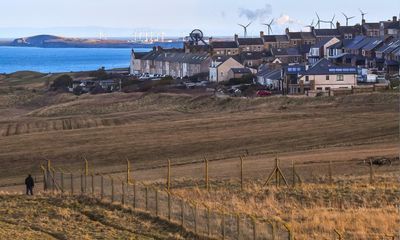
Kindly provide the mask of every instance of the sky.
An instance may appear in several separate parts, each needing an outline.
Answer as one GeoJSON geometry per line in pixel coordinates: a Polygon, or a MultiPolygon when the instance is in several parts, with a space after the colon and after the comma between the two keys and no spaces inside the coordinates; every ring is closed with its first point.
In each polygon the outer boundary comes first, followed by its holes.
{"type": "Polygon", "coordinates": [[[310,24],[317,19],[315,12],[318,12],[322,20],[329,20],[336,14],[335,20],[345,24],[342,12],[350,16],[357,16],[349,22],[353,24],[361,22],[359,8],[368,13],[365,18],[370,22],[390,19],[395,15],[399,16],[400,8],[400,0],[337,0],[333,1],[319,0],[156,0],[38,0],[0,0],[0,38],[11,38],[22,37],[39,34],[52,34],[70,37],[134,37],[135,31],[138,38],[140,32],[154,32],[153,35],[164,33],[168,36],[185,36],[193,29],[197,28],[202,29],[206,36],[232,36],[236,33],[243,35],[243,30],[237,24],[246,24],[253,22],[248,31],[248,36],[257,36],[261,30],[267,31],[261,23],[268,22],[274,17],[273,33],[280,34],[287,26],[292,30],[306,30],[305,26],[310,24]]]}

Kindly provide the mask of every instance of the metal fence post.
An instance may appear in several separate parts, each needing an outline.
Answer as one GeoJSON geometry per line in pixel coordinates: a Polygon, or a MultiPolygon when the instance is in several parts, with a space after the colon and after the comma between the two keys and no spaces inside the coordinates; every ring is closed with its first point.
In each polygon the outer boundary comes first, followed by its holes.
{"type": "Polygon", "coordinates": [[[83,173],[81,173],[81,180],[80,178],[81,182],[80,180],[81,184],[81,194],[85,193],[84,192],[84,186],[82,185],[84,185],[83,181],[84,181],[83,177],[83,173]]]}
{"type": "Polygon", "coordinates": [[[145,210],[148,211],[148,188],[146,185],[145,190],[145,210]]]}
{"type": "Polygon", "coordinates": [[[91,178],[91,183],[92,197],[96,196],[95,195],[94,179],[94,175],[92,173],[91,178]]]}
{"type": "Polygon", "coordinates": [[[168,196],[168,219],[170,223],[171,221],[171,195],[169,191],[167,192],[168,196]]]}
{"type": "Polygon", "coordinates": [[[74,184],[73,177],[73,173],[70,173],[70,177],[71,191],[71,195],[74,195],[74,184]]]}
{"type": "Polygon", "coordinates": [[[168,160],[168,164],[167,175],[167,190],[170,191],[171,179],[171,162],[172,161],[168,160]]]}
{"type": "Polygon", "coordinates": [[[64,174],[61,170],[60,174],[61,182],[61,192],[64,193],[64,174]]]}
{"type": "Polygon", "coordinates": [[[236,216],[237,233],[237,240],[240,240],[240,216],[238,213],[236,216]]]}
{"type": "Polygon", "coordinates": [[[125,205],[125,185],[124,181],[121,181],[122,185],[121,184],[122,189],[121,204],[124,205],[125,205]]]}
{"type": "Polygon", "coordinates": [[[101,180],[100,185],[100,189],[101,187],[100,192],[100,199],[103,200],[104,196],[104,176],[102,175],[100,175],[101,180]]]}
{"type": "Polygon", "coordinates": [[[241,186],[241,190],[245,189],[244,188],[243,172],[243,159],[241,155],[240,158],[240,176],[241,186]]]}
{"type": "Polygon", "coordinates": [[[114,179],[111,177],[110,176],[111,180],[111,203],[115,202],[114,201],[114,179]]]}
{"type": "Polygon", "coordinates": [[[133,208],[136,209],[136,197],[137,193],[136,188],[136,182],[134,182],[133,185],[133,208]]]}
{"type": "Polygon", "coordinates": [[[156,207],[155,205],[156,209],[156,216],[159,217],[158,201],[158,191],[159,190],[155,189],[155,203],[156,207]]]}

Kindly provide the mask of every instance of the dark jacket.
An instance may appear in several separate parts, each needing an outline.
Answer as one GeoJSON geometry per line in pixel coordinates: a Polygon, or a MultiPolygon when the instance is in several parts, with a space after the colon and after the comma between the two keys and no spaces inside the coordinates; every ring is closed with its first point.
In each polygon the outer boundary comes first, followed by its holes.
{"type": "Polygon", "coordinates": [[[25,180],[25,185],[28,187],[34,187],[34,181],[32,177],[30,176],[28,176],[25,180]]]}

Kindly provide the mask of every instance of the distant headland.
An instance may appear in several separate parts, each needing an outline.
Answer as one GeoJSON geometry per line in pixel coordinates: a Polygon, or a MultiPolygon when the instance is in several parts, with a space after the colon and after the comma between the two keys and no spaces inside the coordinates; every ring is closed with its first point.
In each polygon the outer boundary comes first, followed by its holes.
{"type": "Polygon", "coordinates": [[[183,48],[183,42],[177,40],[173,41],[173,40],[161,42],[162,41],[148,42],[136,42],[125,40],[94,39],[86,38],[70,38],[51,35],[38,35],[34,36],[28,37],[13,39],[15,40],[2,42],[1,41],[0,46],[28,47],[53,48],[149,48],[157,46],[160,46],[164,48],[183,48]]]}

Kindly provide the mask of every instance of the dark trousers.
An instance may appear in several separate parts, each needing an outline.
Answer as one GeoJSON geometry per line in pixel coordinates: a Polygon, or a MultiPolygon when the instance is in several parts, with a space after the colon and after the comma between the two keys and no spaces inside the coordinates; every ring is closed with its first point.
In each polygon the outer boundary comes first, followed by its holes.
{"type": "Polygon", "coordinates": [[[26,195],[33,195],[33,187],[27,186],[26,189],[26,195]]]}

